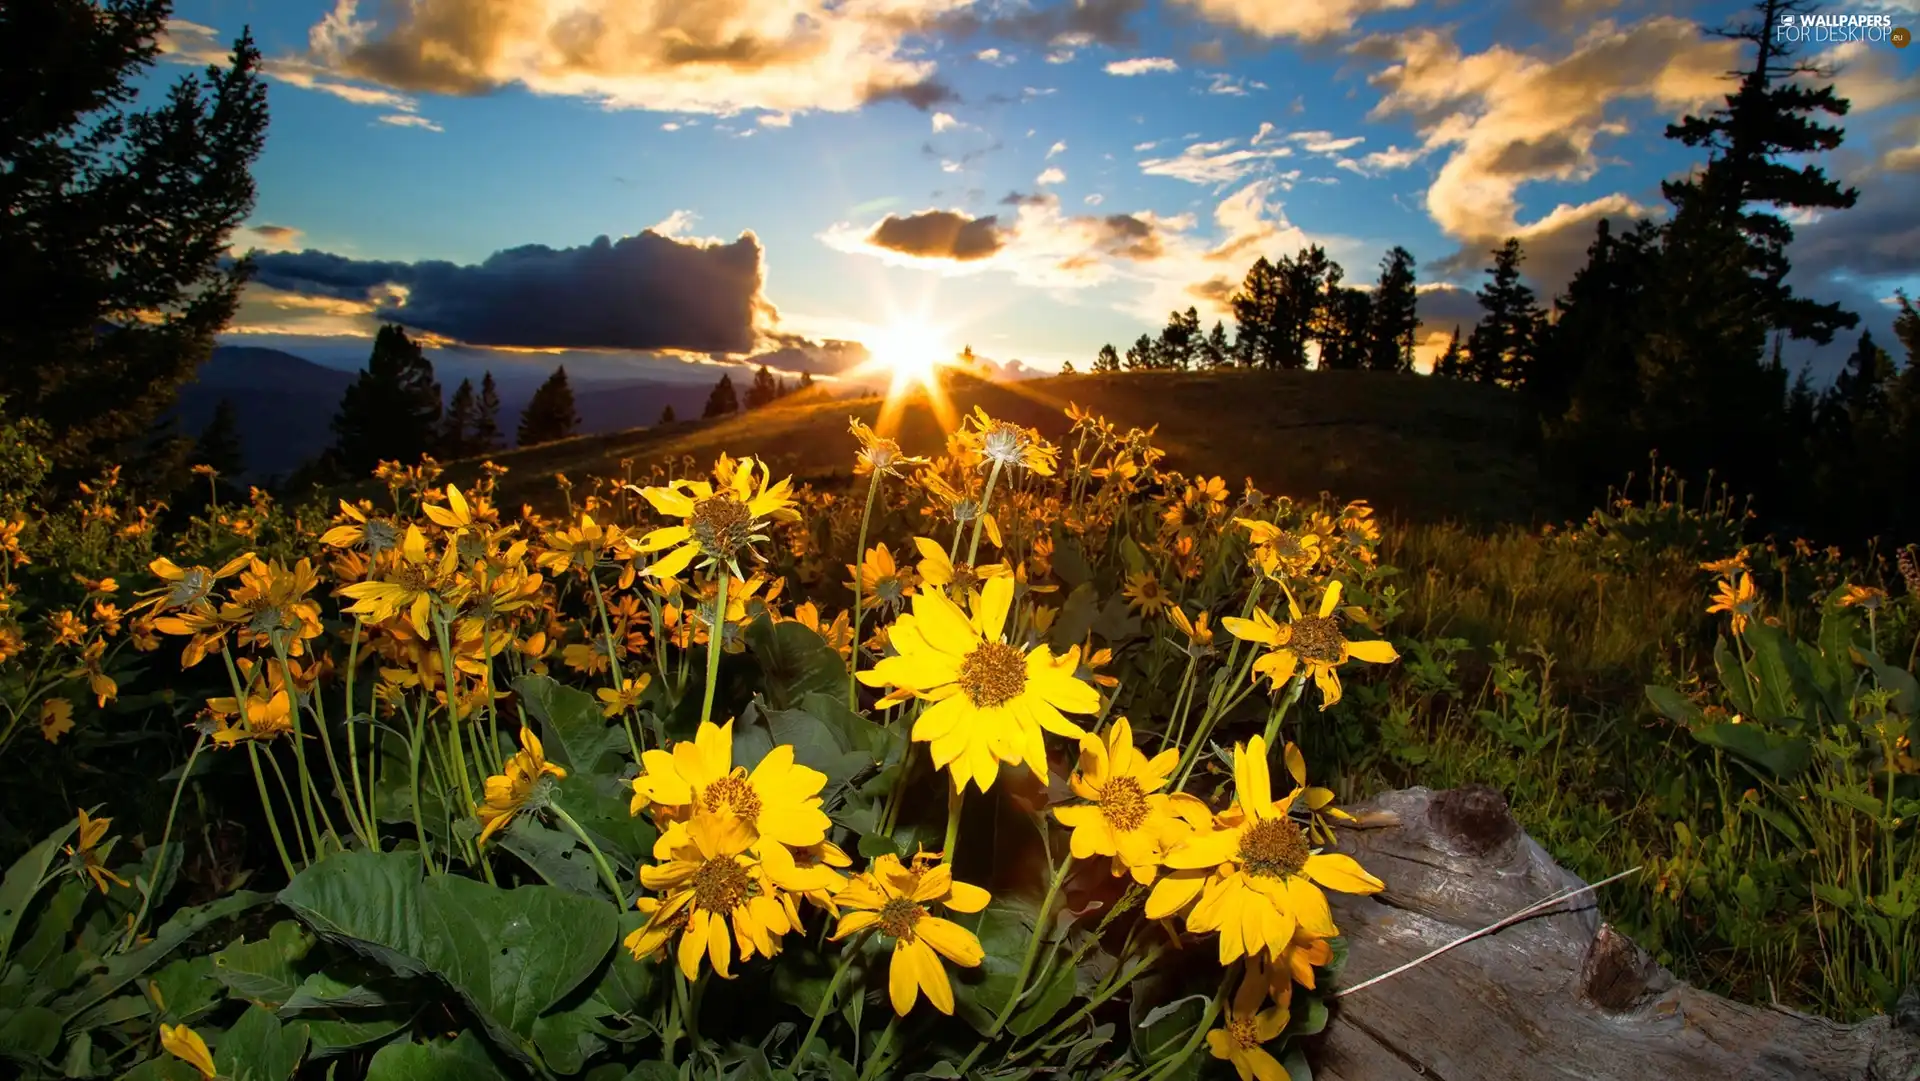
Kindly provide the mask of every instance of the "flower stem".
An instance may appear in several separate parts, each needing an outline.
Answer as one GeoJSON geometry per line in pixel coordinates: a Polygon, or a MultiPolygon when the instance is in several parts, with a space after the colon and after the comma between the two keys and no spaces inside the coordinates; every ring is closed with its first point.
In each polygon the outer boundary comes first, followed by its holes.
{"type": "Polygon", "coordinates": [[[977,561],[977,552],[983,525],[991,505],[991,501],[1003,464],[996,459],[990,469],[988,480],[983,492],[982,500],[974,520],[969,547],[968,562],[971,566],[977,561]]]}
{"type": "Polygon", "coordinates": [[[709,622],[709,636],[707,666],[701,720],[704,724],[711,721],[724,634],[728,592],[731,575],[726,567],[716,567],[718,582],[713,619],[709,622]]]}
{"type": "Polygon", "coordinates": [[[586,847],[592,856],[618,907],[623,910],[629,905],[620,884],[607,859],[583,829],[565,810],[558,802],[548,804],[557,819],[571,831],[586,847]]]}
{"type": "Polygon", "coordinates": [[[860,1081],[867,1081],[878,1076],[880,1072],[876,1067],[884,1067],[889,1061],[888,1052],[901,1018],[897,1013],[892,1016],[880,1035],[866,1066],[860,1076],[860,1081]]]}
{"type": "Polygon", "coordinates": [[[856,675],[859,665],[861,642],[860,634],[862,619],[862,590],[864,574],[866,543],[872,510],[880,485],[882,472],[876,468],[872,473],[860,525],[855,556],[856,562],[853,575],[852,644],[849,661],[847,702],[849,709],[858,710],[858,687],[856,675]]]}
{"type": "Polygon", "coordinates": [[[841,983],[849,970],[856,953],[856,947],[862,936],[858,936],[843,947],[841,959],[829,983],[823,992],[821,1000],[811,1018],[810,1025],[798,1047],[792,1065],[797,1068],[803,1065],[807,1053],[832,1003],[841,983]]]}
{"type": "MultiPolygon", "coordinates": [[[[590,582],[602,626],[604,640],[614,690],[618,693],[623,692],[625,688],[623,677],[611,629],[610,618],[597,577],[597,567],[589,571],[590,582]]],[[[623,717],[623,730],[627,736],[634,762],[639,763],[641,759],[641,749],[630,725],[626,724],[623,717]]]]}
{"type": "Polygon", "coordinates": [[[948,799],[948,815],[945,837],[943,844],[941,863],[950,865],[953,861],[958,832],[964,803],[964,788],[950,779],[948,799]]]}
{"type": "Polygon", "coordinates": [[[1149,1081],[1162,1081],[1173,1076],[1190,1057],[1205,1037],[1220,1013],[1233,981],[1234,973],[1230,971],[1225,975],[1215,997],[1210,1000],[1204,1014],[1179,1052],[1148,1076],[1149,1081]]]}
{"type": "Polygon", "coordinates": [[[1270,749],[1274,746],[1288,712],[1302,695],[1306,679],[1305,674],[1297,674],[1293,678],[1285,695],[1276,711],[1272,714],[1264,734],[1264,740],[1270,749]]]}
{"type": "Polygon", "coordinates": [[[184,786],[206,741],[206,734],[201,732],[176,784],[154,862],[154,876],[143,893],[140,907],[129,926],[124,948],[130,948],[137,940],[139,929],[149,910],[161,876],[164,872],[166,850],[184,786]]]}
{"type": "MultiPolygon", "coordinates": [[[[963,1077],[987,1046],[1001,1031],[1022,999],[1043,939],[1055,900],[1073,862],[1070,856],[1062,860],[1054,872],[1035,921],[1017,977],[1006,1001],[988,1029],[977,1042],[958,1067],[958,1071],[963,1077]]],[[[1042,817],[1037,824],[1043,832],[1048,828],[1042,817]]]]}

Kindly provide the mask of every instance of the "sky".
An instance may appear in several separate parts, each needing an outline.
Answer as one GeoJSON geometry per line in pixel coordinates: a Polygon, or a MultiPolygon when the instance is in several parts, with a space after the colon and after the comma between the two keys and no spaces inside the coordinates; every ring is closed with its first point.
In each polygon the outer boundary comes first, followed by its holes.
{"type": "MultiPolygon", "coordinates": [[[[1743,54],[1713,31],[1744,15],[1740,4],[1564,0],[499,0],[178,0],[155,82],[220,58],[245,26],[265,54],[272,118],[253,215],[234,247],[256,251],[257,276],[225,341],[276,347],[327,363],[358,364],[379,321],[400,321],[447,353],[606,377],[712,381],[714,364],[747,361],[829,376],[903,339],[1039,371],[1088,366],[1102,343],[1122,347],[1192,305],[1210,326],[1252,262],[1319,244],[1361,285],[1395,244],[1418,259],[1425,355],[1471,321],[1489,250],[1510,235],[1526,245],[1528,283],[1550,298],[1579,265],[1598,219],[1661,214],[1660,184],[1701,159],[1662,135],[1667,122],[1717,104],[1743,54]]],[[[1920,293],[1920,46],[1895,48],[1882,28],[1851,42],[1802,44],[1850,100],[1845,144],[1822,164],[1861,193],[1854,209],[1796,218],[1795,283],[1802,293],[1846,302],[1886,342],[1894,290],[1920,293]]],[[[1891,25],[1920,30],[1920,0],[1821,6],[1820,14],[1886,13],[1891,25]]],[[[1830,349],[1789,348],[1788,356],[1828,371],[1855,343],[1847,334],[1830,349]]]]}

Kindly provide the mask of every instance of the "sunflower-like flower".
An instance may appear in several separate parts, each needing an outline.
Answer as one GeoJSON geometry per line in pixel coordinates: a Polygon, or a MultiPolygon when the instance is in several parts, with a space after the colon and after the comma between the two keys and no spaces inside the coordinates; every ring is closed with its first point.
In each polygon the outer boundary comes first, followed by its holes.
{"type": "Polygon", "coordinates": [[[1181,606],[1175,605],[1168,608],[1167,613],[1169,620],[1188,641],[1183,650],[1193,657],[1201,657],[1211,653],[1215,630],[1209,625],[1210,615],[1205,611],[1200,612],[1197,618],[1190,620],[1181,606]]]}
{"type": "Polygon", "coordinates": [[[1730,615],[1730,628],[1735,635],[1743,634],[1750,621],[1758,616],[1760,602],[1751,574],[1741,571],[1733,581],[1723,578],[1717,583],[1717,591],[1713,598],[1713,602],[1706,610],[1708,614],[1724,612],[1730,615]]]}
{"type": "Polygon", "coordinates": [[[337,548],[364,548],[370,556],[376,557],[394,548],[401,540],[401,533],[392,522],[369,514],[367,509],[341,499],[339,503],[340,515],[336,518],[337,524],[327,530],[320,538],[321,544],[337,548]]]}
{"type": "Polygon", "coordinates": [[[1146,914],[1151,920],[1170,916],[1192,905],[1185,924],[1192,933],[1219,932],[1219,960],[1224,966],[1246,954],[1263,953],[1276,960],[1300,931],[1313,938],[1330,938],[1338,934],[1322,887],[1369,895],[1385,887],[1349,856],[1314,851],[1305,832],[1288,816],[1298,790],[1278,802],[1272,800],[1265,739],[1258,736],[1234,750],[1235,802],[1208,831],[1197,833],[1166,856],[1165,865],[1177,872],[1162,877],[1147,900],[1146,914]]]}
{"type": "Polygon", "coordinates": [[[319,582],[309,559],[301,558],[291,568],[277,560],[270,563],[254,557],[239,575],[239,584],[229,592],[228,603],[221,608],[221,619],[236,625],[239,644],[283,648],[294,658],[304,655],[306,642],[321,635],[320,608],[309,595],[319,582]]]}
{"type": "Polygon", "coordinates": [[[1331,804],[1336,795],[1328,788],[1308,785],[1305,759],[1298,745],[1290,741],[1285,744],[1283,755],[1286,766],[1298,789],[1297,797],[1305,804],[1310,817],[1309,834],[1317,843],[1332,844],[1333,836],[1328,818],[1353,821],[1351,814],[1331,804]]]}
{"type": "Polygon", "coordinates": [[[822,843],[831,824],[819,794],[828,779],[823,773],[795,762],[791,744],[777,745],[752,771],[732,765],[733,720],[720,725],[702,721],[693,740],[679,741],[669,750],[649,750],[642,753],[643,772],[633,780],[630,812],[635,815],[651,806],[662,820],[685,820],[700,813],[731,813],[744,824],[751,844],[766,839],[800,848],[822,843]]]}
{"type": "Polygon", "coordinates": [[[217,747],[230,748],[247,741],[268,742],[292,732],[292,704],[290,695],[275,670],[273,682],[260,693],[249,694],[239,701],[230,696],[208,699],[208,708],[213,716],[212,740],[217,747]]]}
{"type": "Polygon", "coordinates": [[[1130,576],[1122,591],[1129,607],[1146,616],[1155,616],[1172,602],[1156,573],[1143,571],[1130,576]]]}
{"type": "Polygon", "coordinates": [[[1241,980],[1222,1020],[1222,1026],[1207,1032],[1207,1042],[1211,1055],[1232,1065],[1241,1081],[1288,1081],[1290,1074],[1263,1046],[1279,1036],[1289,1023],[1289,1011],[1283,1003],[1262,1008],[1269,992],[1264,977],[1250,965],[1241,980]]]}
{"type": "Polygon", "coordinates": [[[738,554],[767,537],[762,531],[771,517],[793,517],[790,478],[771,484],[768,466],[752,457],[739,460],[719,487],[705,480],[678,479],[664,486],[642,488],[626,486],[642,495],[660,514],[683,519],[682,524],[655,529],[641,537],[636,546],[642,552],[667,552],[646,569],[654,577],[675,577],[700,558],[700,567],[727,566],[739,578],[738,554]]]}
{"type": "Polygon", "coordinates": [[[1285,529],[1272,523],[1253,519],[1236,518],[1234,522],[1248,530],[1254,547],[1253,562],[1269,577],[1299,577],[1311,571],[1323,557],[1323,542],[1318,534],[1285,529]]]}
{"type": "Polygon", "coordinates": [[[857,419],[849,417],[849,429],[859,442],[854,472],[857,477],[877,473],[884,476],[901,476],[907,468],[928,464],[926,458],[905,455],[896,440],[879,435],[869,426],[857,419]]]}
{"type": "Polygon", "coordinates": [[[416,525],[409,525],[397,555],[387,566],[385,578],[349,584],[340,588],[339,593],[356,602],[345,609],[347,613],[364,616],[369,622],[383,622],[403,612],[414,630],[424,639],[429,633],[429,621],[436,592],[450,585],[457,567],[458,555],[456,547],[449,543],[437,558],[430,551],[425,534],[416,525]]]}
{"type": "Polygon", "coordinates": [[[1843,607],[1858,607],[1870,613],[1877,613],[1887,602],[1887,595],[1885,591],[1877,587],[1847,584],[1836,602],[1843,607]]]}
{"type": "Polygon", "coordinates": [[[956,791],[973,782],[983,791],[990,789],[1001,765],[1026,765],[1044,781],[1048,772],[1042,730],[1077,740],[1086,733],[1062,713],[1092,714],[1100,709],[1099,693],[1075,676],[1080,661],[1078,646],[1057,659],[1044,643],[1024,652],[1004,639],[1014,588],[1012,577],[989,578],[979,593],[970,596],[971,616],[941,593],[925,592],[913,597],[911,613],[902,615],[890,628],[890,644],[898,652],[857,675],[869,687],[901,689],[933,703],[913,724],[912,740],[928,742],[935,767],[948,769],[956,791]]]}
{"type": "Polygon", "coordinates": [[[90,879],[103,895],[108,892],[108,881],[115,883],[124,888],[130,884],[124,878],[107,869],[103,860],[112,848],[111,842],[102,845],[111,824],[110,818],[93,818],[83,809],[79,809],[77,816],[77,845],[66,846],[65,851],[72,862],[76,874],[85,879],[90,879]]]}
{"type": "Polygon", "coordinates": [[[596,696],[602,703],[602,717],[610,718],[628,712],[637,707],[639,700],[651,683],[651,674],[643,673],[636,677],[626,677],[619,688],[608,687],[597,690],[596,696]]]}
{"type": "Polygon", "coordinates": [[[968,416],[960,433],[971,451],[995,465],[1023,467],[1043,476],[1051,476],[1055,470],[1058,451],[1042,439],[1035,430],[1005,421],[995,421],[976,405],[974,413],[968,416]]]}
{"type": "Polygon", "coordinates": [[[954,1009],[953,990],[940,957],[962,967],[978,967],[985,957],[982,945],[972,932],[929,911],[935,904],[960,913],[979,912],[991,898],[985,889],[953,880],[950,865],[923,866],[918,860],[913,866],[903,866],[895,856],[878,856],[869,871],[854,876],[835,896],[835,903],[849,911],[842,915],[832,938],[836,941],[873,928],[893,941],[889,968],[889,997],[897,1016],[907,1015],[923,992],[936,1009],[951,1016],[954,1009]]]}
{"type": "Polygon", "coordinates": [[[160,1041],[163,1049],[192,1066],[206,1079],[213,1079],[218,1075],[208,1044],[195,1031],[185,1024],[173,1025],[162,1023],[160,1027],[160,1041]]]}
{"type": "Polygon", "coordinates": [[[1070,788],[1088,804],[1055,806],[1052,810],[1056,820],[1071,830],[1070,846],[1073,858],[1083,860],[1097,855],[1111,857],[1114,876],[1129,873],[1141,885],[1152,885],[1168,851],[1182,843],[1193,830],[1209,828],[1211,815],[1201,801],[1185,793],[1162,793],[1180,760],[1179,749],[1170,748],[1149,759],[1134,746],[1129,720],[1118,718],[1103,738],[1090,734],[1081,739],[1079,767],[1069,778],[1070,788]]]}
{"type": "Polygon", "coordinates": [[[1343,592],[1340,581],[1329,581],[1315,617],[1304,616],[1296,600],[1288,593],[1291,622],[1281,626],[1263,610],[1256,610],[1254,620],[1225,616],[1221,624],[1237,638],[1267,646],[1270,651],[1254,661],[1253,676],[1265,675],[1277,686],[1287,683],[1297,672],[1313,679],[1321,692],[1323,710],[1338,702],[1343,694],[1336,669],[1351,658],[1370,663],[1390,663],[1398,658],[1397,652],[1384,640],[1346,641],[1334,616],[1343,592]]]}
{"type": "Polygon", "coordinates": [[[485,782],[485,799],[474,809],[483,827],[477,843],[483,845],[495,833],[504,828],[534,797],[545,777],[565,779],[566,769],[545,760],[542,743],[530,728],[523,725],[520,731],[521,750],[505,763],[503,774],[488,777],[485,782]]]}
{"type": "MultiPolygon", "coordinates": [[[[903,572],[886,544],[882,542],[868,549],[860,565],[846,565],[849,572],[857,579],[860,591],[864,597],[880,605],[895,608],[903,604],[913,592],[913,581],[911,575],[903,572]]],[[[854,588],[854,582],[848,582],[848,589],[854,588]]]]}
{"type": "Polygon", "coordinates": [[[954,598],[962,598],[988,580],[1012,574],[1012,570],[1004,561],[976,566],[965,562],[955,563],[937,542],[927,537],[914,537],[914,545],[922,557],[916,568],[922,584],[947,590],[954,598]]]}
{"type": "Polygon", "coordinates": [[[217,581],[231,576],[249,565],[253,558],[252,552],[246,552],[230,560],[215,571],[202,566],[180,567],[164,556],[150,561],[149,570],[167,584],[155,590],[143,591],[138,595],[150,598],[142,607],[157,613],[197,606],[206,600],[217,581]]]}
{"type": "Polygon", "coordinates": [[[843,879],[828,867],[800,868],[783,845],[767,845],[754,852],[755,834],[747,821],[728,812],[699,809],[689,819],[671,824],[655,843],[654,856],[660,863],[640,868],[641,885],[664,896],[639,905],[649,921],[627,937],[625,944],[636,960],[658,953],[675,934],[680,935],[676,952],[679,965],[689,980],[698,978],[703,957],[721,978],[730,978],[735,942],[742,961],[777,953],[780,938],[798,926],[789,895],[836,888],[843,879]]]}

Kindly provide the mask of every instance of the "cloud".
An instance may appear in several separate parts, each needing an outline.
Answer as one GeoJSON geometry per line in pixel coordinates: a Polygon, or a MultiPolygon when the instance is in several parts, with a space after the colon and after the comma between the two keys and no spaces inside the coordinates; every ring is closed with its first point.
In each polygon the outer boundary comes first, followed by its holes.
{"type": "Polygon", "coordinates": [[[1004,235],[996,216],[974,217],[950,210],[929,210],[905,216],[888,215],[865,236],[866,245],[920,259],[944,259],[963,262],[990,258],[1004,247],[1004,235]]]}
{"type": "Polygon", "coordinates": [[[931,125],[933,133],[940,133],[960,126],[960,122],[951,114],[944,112],[934,112],[931,118],[931,125]]]}
{"type": "Polygon", "coordinates": [[[1056,141],[1049,149],[1045,157],[1050,159],[1067,150],[1067,143],[1064,141],[1056,141]]]}
{"type": "Polygon", "coordinates": [[[1206,20],[1256,36],[1270,38],[1291,38],[1306,42],[1316,42],[1350,33],[1361,18],[1374,13],[1412,8],[1417,0],[1297,0],[1290,2],[1275,0],[1173,0],[1206,20]]]}
{"type": "Polygon", "coordinates": [[[404,113],[382,115],[378,117],[378,122],[393,126],[418,128],[443,133],[444,129],[439,123],[416,114],[404,113]]]}
{"type": "Polygon", "coordinates": [[[1225,73],[1212,73],[1207,76],[1209,84],[1205,92],[1211,95],[1236,96],[1247,96],[1251,90],[1267,90],[1267,83],[1225,73]]]}
{"type": "Polygon", "coordinates": [[[1702,107],[1726,92],[1728,71],[1737,61],[1735,44],[1707,36],[1691,21],[1660,15],[1623,28],[1607,22],[1595,24],[1560,57],[1545,58],[1499,45],[1467,56],[1444,31],[1424,30],[1362,40],[1350,51],[1391,61],[1368,80],[1384,92],[1370,118],[1409,117],[1423,138],[1418,151],[1393,148],[1341,166],[1362,174],[1403,166],[1430,152],[1448,154],[1427,191],[1426,207],[1433,220],[1463,248],[1445,264],[1456,269],[1480,266],[1481,250],[1517,235],[1529,249],[1532,275],[1547,292],[1558,287],[1582,257],[1599,218],[1645,214],[1647,209],[1625,194],[1612,194],[1577,205],[1561,204],[1529,223],[1519,221],[1519,188],[1532,182],[1588,182],[1601,168],[1596,146],[1602,135],[1622,135],[1629,129],[1607,111],[1621,100],[1643,100],[1671,113],[1702,107]]]}
{"type": "Polygon", "coordinates": [[[1138,57],[1107,63],[1104,69],[1110,75],[1128,77],[1154,73],[1171,73],[1179,70],[1179,64],[1170,58],[1160,57],[1138,57]]]}
{"type": "Polygon", "coordinates": [[[309,30],[309,61],[328,72],[403,93],[478,95],[517,85],[539,94],[585,98],[607,107],[727,115],[754,109],[783,113],[850,111],[875,100],[898,99],[923,109],[953,96],[934,76],[936,64],[917,55],[908,39],[924,35],[941,16],[968,7],[972,0],[889,0],[885,3],[829,4],[791,0],[579,0],[565,5],[494,0],[414,0],[363,12],[357,0],[336,0],[333,9],[309,30]]]}
{"type": "Polygon", "coordinates": [[[264,224],[243,226],[236,230],[229,247],[234,251],[243,253],[250,250],[277,252],[293,250],[299,247],[303,235],[301,230],[290,225],[264,224]]]}
{"type": "Polygon", "coordinates": [[[974,58],[981,62],[995,66],[1006,66],[1015,62],[1013,57],[1004,53],[998,48],[987,48],[976,53],[974,58]]]}
{"type": "Polygon", "coordinates": [[[1043,5],[1011,4],[972,4],[956,0],[950,12],[938,20],[938,30],[953,37],[985,35],[1072,50],[1096,43],[1113,46],[1133,45],[1137,39],[1131,20],[1147,7],[1146,0],[1074,0],[1043,5]],[[991,14],[980,14],[981,9],[988,9],[991,14]]]}
{"type": "Polygon", "coordinates": [[[763,127],[774,128],[787,128],[792,126],[792,115],[787,113],[763,113],[756,118],[756,123],[763,127]]]}
{"type": "Polygon", "coordinates": [[[1141,170],[1148,175],[1169,177],[1197,184],[1220,185],[1232,183],[1243,179],[1272,160],[1291,156],[1293,149],[1283,146],[1251,146],[1245,149],[1233,150],[1238,140],[1227,139],[1218,141],[1190,144],[1175,156],[1149,159],[1141,162],[1141,170]]]}
{"type": "Polygon", "coordinates": [[[560,249],[535,244],[497,252],[482,263],[366,261],[315,250],[258,255],[255,281],[280,293],[364,305],[371,318],[392,321],[468,345],[492,347],[663,350],[739,354],[752,350],[759,330],[778,316],[763,297],[762,249],[750,231],[731,243],[685,241],[645,231],[613,242],[603,236],[584,246],[560,249]]]}
{"type": "Polygon", "coordinates": [[[776,348],[745,358],[744,364],[753,367],[764,365],[776,372],[834,375],[842,374],[868,361],[872,355],[867,346],[860,342],[834,339],[814,341],[795,335],[778,334],[771,337],[776,348]]]}
{"type": "MultiPolygon", "coordinates": [[[[1920,278],[1920,131],[1916,131],[1916,145],[1891,151],[1880,159],[1898,168],[1858,177],[1859,199],[1853,208],[1823,215],[1819,220],[1798,228],[1789,253],[1794,265],[1796,282],[1840,274],[1857,279],[1907,281],[1920,278]]],[[[1920,117],[1911,125],[1920,130],[1920,117]]]]}
{"type": "Polygon", "coordinates": [[[691,211],[684,209],[675,209],[665,219],[649,227],[647,231],[666,238],[677,239],[683,237],[688,229],[692,227],[698,216],[691,211]]]}
{"type": "Polygon", "coordinates": [[[1065,172],[1057,167],[1049,167],[1036,177],[1035,184],[1042,186],[1064,183],[1067,179],[1065,172]]]}
{"type": "Polygon", "coordinates": [[[1083,202],[1088,206],[1100,206],[1104,201],[1104,196],[1099,193],[1090,193],[1084,197],[1083,202]]]}
{"type": "Polygon", "coordinates": [[[1287,137],[1289,141],[1300,143],[1306,152],[1318,154],[1333,154],[1354,147],[1365,141],[1365,136],[1336,138],[1328,131],[1305,131],[1290,133],[1287,137]]]}
{"type": "MultiPolygon", "coordinates": [[[[355,105],[390,110],[390,115],[380,117],[381,122],[440,131],[439,125],[424,119],[401,119],[417,112],[418,104],[414,97],[389,89],[366,86],[343,80],[339,75],[303,57],[282,56],[262,59],[261,70],[264,75],[283,84],[330,95],[355,105]]],[[[224,41],[217,29],[186,20],[170,19],[158,36],[156,44],[161,54],[174,63],[225,67],[230,59],[230,43],[224,41]]]]}

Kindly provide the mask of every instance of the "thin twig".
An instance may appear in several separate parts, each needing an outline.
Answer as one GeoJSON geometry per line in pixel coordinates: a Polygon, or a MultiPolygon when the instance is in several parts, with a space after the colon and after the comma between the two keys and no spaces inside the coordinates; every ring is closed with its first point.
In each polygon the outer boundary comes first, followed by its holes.
{"type": "Polygon", "coordinates": [[[1421,965],[1467,942],[1506,927],[1563,901],[1600,888],[1639,872],[1643,866],[1637,866],[1600,881],[1560,893],[1522,909],[1491,925],[1469,933],[1431,951],[1416,959],[1350,987],[1333,992],[1329,997],[1338,998],[1357,992],[1421,965]]]}

